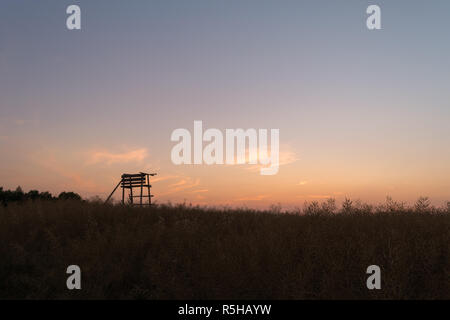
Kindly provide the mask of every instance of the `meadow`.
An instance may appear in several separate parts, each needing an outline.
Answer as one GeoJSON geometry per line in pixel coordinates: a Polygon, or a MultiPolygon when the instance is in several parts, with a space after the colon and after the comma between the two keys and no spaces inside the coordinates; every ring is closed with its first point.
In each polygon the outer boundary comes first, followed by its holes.
{"type": "Polygon", "coordinates": [[[248,209],[204,208],[187,205],[158,205],[148,208],[142,208],[75,200],[39,200],[0,204],[0,299],[450,299],[450,208],[432,208],[425,198],[411,208],[390,200],[378,207],[347,201],[339,209],[332,200],[322,203],[312,202],[295,212],[284,212],[279,206],[263,212],[248,209]],[[68,290],[66,286],[66,268],[74,264],[80,266],[82,274],[82,290],[68,290]],[[381,267],[382,290],[368,290],[366,286],[366,267],[374,264],[381,267]]]}

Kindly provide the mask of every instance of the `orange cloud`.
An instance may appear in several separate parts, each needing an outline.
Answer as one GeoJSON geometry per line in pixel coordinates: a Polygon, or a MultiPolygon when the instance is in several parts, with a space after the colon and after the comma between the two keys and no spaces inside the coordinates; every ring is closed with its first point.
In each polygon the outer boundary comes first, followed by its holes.
{"type": "Polygon", "coordinates": [[[210,191],[207,189],[198,189],[200,190],[194,190],[190,192],[192,193],[204,193],[210,191]]]}
{"type": "Polygon", "coordinates": [[[269,197],[269,195],[255,195],[257,196],[253,196],[238,198],[233,201],[259,201],[265,199],[269,197]]]}
{"type": "Polygon", "coordinates": [[[327,199],[332,197],[329,195],[309,195],[306,197],[316,199],[327,199]]]}
{"type": "Polygon", "coordinates": [[[179,181],[168,186],[171,187],[175,187],[182,186],[187,184],[187,180],[185,179],[183,179],[179,181]]]}
{"type": "MultiPolygon", "coordinates": [[[[299,160],[300,159],[295,151],[288,145],[283,145],[285,146],[280,147],[279,156],[279,167],[293,163],[299,160]]],[[[255,165],[251,165],[250,167],[247,167],[248,170],[257,171],[258,171],[262,168],[264,168],[269,166],[271,165],[264,165],[259,164],[255,165]]],[[[258,155],[258,161],[259,163],[263,162],[269,162],[270,164],[270,156],[263,158],[259,157],[259,153],[258,155]]],[[[247,151],[247,156],[248,154],[248,149],[247,151]]]]}
{"type": "Polygon", "coordinates": [[[91,165],[100,163],[104,164],[109,165],[120,163],[141,162],[148,156],[148,152],[146,148],[142,148],[134,150],[128,152],[120,153],[115,153],[104,151],[96,151],[91,153],[88,160],[86,164],[91,165]]]}
{"type": "Polygon", "coordinates": [[[194,188],[194,187],[199,186],[200,182],[199,178],[195,179],[188,177],[183,177],[182,179],[177,182],[174,183],[169,185],[167,191],[159,194],[161,196],[163,196],[173,194],[182,191],[194,188]]]}
{"type": "Polygon", "coordinates": [[[152,177],[151,180],[152,183],[164,181],[172,179],[175,179],[179,177],[180,176],[174,175],[170,176],[160,176],[152,177]]]}
{"type": "Polygon", "coordinates": [[[86,177],[76,171],[68,165],[63,163],[60,159],[59,161],[54,154],[50,152],[50,153],[45,155],[38,158],[34,158],[37,164],[44,168],[65,179],[66,180],[60,187],[64,188],[68,188],[69,190],[76,189],[82,190],[86,192],[94,193],[101,192],[105,192],[104,188],[101,187],[89,177],[86,177]]]}

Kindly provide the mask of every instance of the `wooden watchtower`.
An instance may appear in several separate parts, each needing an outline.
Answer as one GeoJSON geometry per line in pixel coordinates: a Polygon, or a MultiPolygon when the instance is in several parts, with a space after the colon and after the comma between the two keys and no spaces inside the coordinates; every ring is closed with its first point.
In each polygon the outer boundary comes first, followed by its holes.
{"type": "Polygon", "coordinates": [[[138,206],[149,205],[149,207],[152,203],[151,198],[154,196],[151,193],[150,176],[155,176],[157,173],[145,173],[141,172],[137,174],[122,174],[120,181],[104,203],[108,202],[116,190],[120,186],[122,189],[122,204],[125,204],[125,195],[127,189],[128,191],[129,205],[140,205],[138,206]],[[143,198],[148,198],[148,203],[143,203],[143,198]],[[135,203],[134,198],[139,198],[139,202],[135,203]],[[147,192],[147,194],[144,194],[144,188],[147,192]]]}

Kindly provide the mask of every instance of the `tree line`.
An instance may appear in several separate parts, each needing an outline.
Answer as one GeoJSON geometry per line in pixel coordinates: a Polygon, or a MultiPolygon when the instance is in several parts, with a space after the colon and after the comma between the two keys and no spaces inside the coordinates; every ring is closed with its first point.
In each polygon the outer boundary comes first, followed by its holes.
{"type": "Polygon", "coordinates": [[[9,203],[18,202],[22,202],[40,200],[76,200],[81,201],[82,199],[80,195],[74,192],[62,192],[57,196],[53,196],[49,191],[41,192],[37,190],[31,190],[25,193],[19,185],[14,191],[10,190],[4,190],[3,187],[0,187],[0,202],[2,205],[6,205],[9,203]]]}

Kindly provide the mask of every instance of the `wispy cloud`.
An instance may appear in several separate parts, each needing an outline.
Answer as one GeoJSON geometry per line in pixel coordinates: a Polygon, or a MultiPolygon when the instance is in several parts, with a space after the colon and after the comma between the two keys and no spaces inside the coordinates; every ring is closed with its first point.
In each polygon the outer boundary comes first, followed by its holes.
{"type": "MultiPolygon", "coordinates": [[[[299,160],[300,159],[296,152],[293,149],[293,148],[288,145],[285,145],[280,148],[279,155],[279,167],[293,163],[299,160]]],[[[246,167],[248,170],[257,171],[261,170],[261,168],[269,167],[266,165],[256,164],[258,165],[251,165],[248,167],[246,167]]],[[[258,163],[262,163],[269,162],[270,164],[270,154],[267,158],[262,158],[258,156],[258,163]]],[[[248,157],[248,149],[246,153],[248,157]]]]}
{"type": "Polygon", "coordinates": [[[182,178],[178,181],[169,185],[168,186],[166,191],[159,194],[160,196],[164,196],[188,190],[196,187],[200,185],[200,179],[198,178],[194,179],[190,177],[180,177],[182,178]]]}
{"type": "Polygon", "coordinates": [[[327,199],[332,197],[329,195],[307,195],[308,198],[317,199],[327,199]]]}
{"type": "Polygon", "coordinates": [[[70,165],[66,164],[59,159],[51,152],[34,158],[35,162],[43,168],[56,175],[63,178],[64,180],[60,186],[62,188],[66,188],[69,190],[82,190],[86,192],[94,193],[101,192],[105,192],[104,188],[99,185],[89,176],[85,176],[81,173],[76,171],[70,165]]]}
{"type": "Polygon", "coordinates": [[[188,183],[187,179],[183,179],[175,183],[169,185],[169,187],[177,187],[186,185],[188,183]]]}
{"type": "Polygon", "coordinates": [[[179,178],[179,176],[177,175],[169,175],[167,176],[160,176],[152,177],[151,179],[152,183],[156,182],[160,182],[173,179],[179,178]]]}
{"type": "Polygon", "coordinates": [[[99,164],[99,163],[108,165],[117,164],[129,163],[134,162],[142,162],[148,156],[148,152],[146,148],[141,148],[133,150],[127,152],[119,153],[115,153],[107,151],[94,151],[90,153],[86,164],[90,165],[99,164]]]}
{"type": "Polygon", "coordinates": [[[269,197],[269,195],[257,195],[256,196],[252,196],[237,198],[233,200],[235,201],[258,201],[263,200],[269,197]]]}
{"type": "Polygon", "coordinates": [[[200,189],[198,190],[194,190],[189,193],[193,193],[196,194],[201,193],[205,193],[209,191],[208,189],[200,189]]]}

